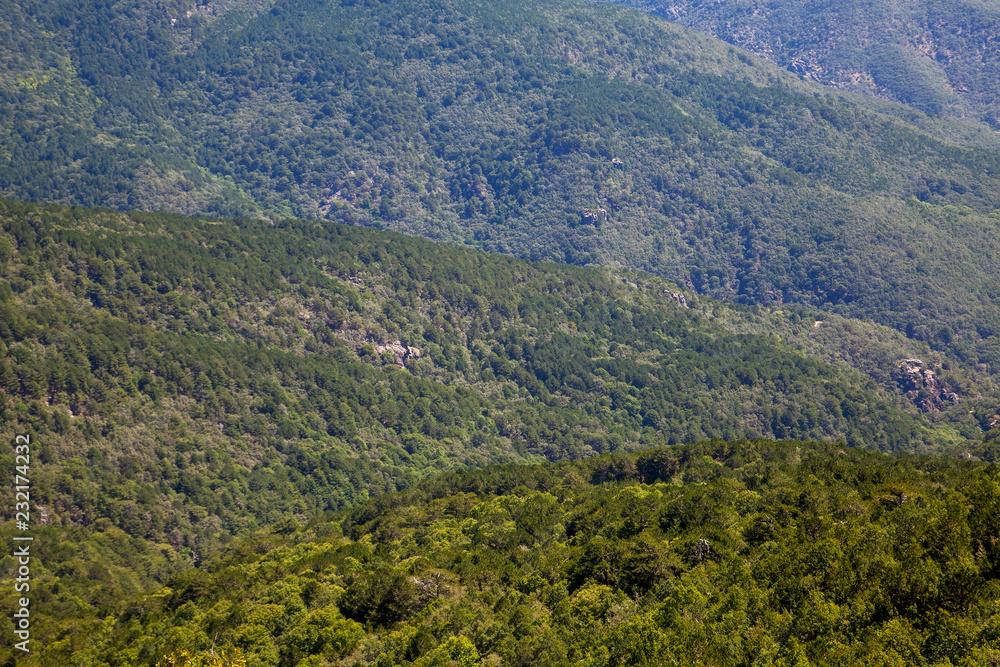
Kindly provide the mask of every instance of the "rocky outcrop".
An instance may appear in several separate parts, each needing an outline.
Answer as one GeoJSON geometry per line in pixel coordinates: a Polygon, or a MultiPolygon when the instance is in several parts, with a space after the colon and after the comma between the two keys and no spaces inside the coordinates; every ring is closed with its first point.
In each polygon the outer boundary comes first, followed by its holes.
{"type": "Polygon", "coordinates": [[[684,295],[680,293],[676,293],[668,289],[664,289],[664,293],[668,295],[672,298],[683,308],[689,308],[688,304],[684,295]]]}
{"type": "Polygon", "coordinates": [[[383,345],[378,343],[373,345],[375,352],[380,355],[387,351],[393,352],[397,365],[403,368],[406,360],[410,358],[418,358],[422,355],[420,349],[404,345],[401,342],[397,341],[383,345]]]}
{"type": "Polygon", "coordinates": [[[902,359],[898,364],[898,370],[896,381],[902,391],[910,401],[924,412],[937,412],[947,404],[958,404],[959,396],[944,385],[934,370],[927,368],[921,359],[902,359]]]}
{"type": "Polygon", "coordinates": [[[584,224],[589,224],[597,227],[608,220],[608,214],[606,209],[602,208],[597,209],[583,209],[581,216],[584,224]]]}

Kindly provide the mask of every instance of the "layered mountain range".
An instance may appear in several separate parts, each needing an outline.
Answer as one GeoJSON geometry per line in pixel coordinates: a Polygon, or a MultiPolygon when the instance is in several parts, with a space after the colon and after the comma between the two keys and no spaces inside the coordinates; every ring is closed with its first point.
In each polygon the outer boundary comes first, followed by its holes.
{"type": "MultiPolygon", "coordinates": [[[[207,666],[445,665],[848,664],[984,665],[1000,656],[998,577],[1000,374],[1000,144],[994,131],[990,9],[837,8],[807,15],[795,8],[680,4],[659,10],[773,59],[774,63],[663,18],[606,3],[264,0],[0,3],[0,366],[0,434],[31,438],[32,655],[0,647],[0,664],[207,666]],[[833,40],[802,36],[824,16],[833,40]]],[[[13,637],[13,600],[2,599],[0,633],[13,637]]],[[[0,463],[9,480],[21,464],[7,452],[0,463]]],[[[15,498],[1,493],[5,516],[14,515],[15,498]]]]}
{"type": "Polygon", "coordinates": [[[5,6],[2,52],[5,130],[0,141],[0,192],[17,199],[195,213],[293,216],[378,226],[530,258],[643,268],[707,295],[761,304],[796,303],[878,320],[916,337],[952,347],[969,363],[995,364],[997,221],[992,215],[1000,198],[995,132],[976,119],[958,120],[823,87],[722,43],[667,21],[618,7],[592,4],[334,3],[297,1],[276,3],[169,4],[45,2],[5,6]]]}
{"type": "MultiPolygon", "coordinates": [[[[2,202],[0,244],[0,421],[4,438],[31,437],[31,517],[37,563],[31,591],[39,603],[33,637],[47,648],[27,664],[64,665],[73,655],[101,656],[112,664],[298,664],[309,656],[353,656],[354,664],[366,664],[385,633],[436,599],[458,601],[469,578],[443,561],[406,565],[397,557],[373,559],[339,538],[342,513],[364,501],[409,489],[445,471],[509,463],[553,462],[536,473],[548,477],[557,461],[587,461],[566,479],[592,479],[595,497],[619,479],[665,484],[656,497],[691,491],[735,466],[746,491],[776,484],[767,504],[801,492],[806,468],[756,473],[744,467],[776,444],[725,444],[739,438],[810,438],[826,441],[779,446],[782,461],[802,450],[833,460],[853,446],[919,457],[918,468],[955,467],[968,472],[930,483],[918,471],[863,478],[862,504],[836,510],[868,514],[887,493],[907,494],[988,479],[998,454],[997,397],[991,378],[885,326],[805,309],[747,307],[711,300],[647,273],[525,261],[334,222],[196,219],[181,216],[2,202]],[[205,611],[222,591],[191,568],[244,568],[246,551],[283,553],[279,543],[247,536],[272,523],[290,535],[305,521],[333,543],[357,560],[320,560],[307,567],[334,577],[317,597],[296,587],[283,624],[226,601],[224,620],[205,611]],[[349,633],[342,639],[295,638],[312,625],[349,633]],[[708,439],[709,449],[678,458],[672,445],[708,439]],[[638,459],[650,475],[639,478],[633,452],[657,447],[661,453],[638,459]],[[208,631],[236,656],[219,663],[208,631]]],[[[635,599],[623,619],[648,611],[659,588],[692,567],[741,557],[771,520],[746,516],[721,544],[700,520],[685,524],[682,541],[656,556],[665,569],[633,571],[655,531],[624,545],[615,575],[581,551],[581,563],[545,573],[550,583],[585,596],[593,584],[616,600],[635,599]]],[[[984,546],[971,570],[946,575],[974,577],[958,608],[985,599],[994,553],[984,546]]],[[[394,648],[409,661],[469,634],[436,629],[414,649],[394,648]]],[[[475,654],[511,656],[512,647],[477,638],[475,654]]],[[[298,566],[251,577],[278,586],[288,573],[310,579],[298,566]]],[[[861,623],[856,632],[869,633],[902,612],[894,608],[861,623]]],[[[471,503],[473,489],[459,481],[440,501],[471,503]]],[[[790,549],[803,522],[788,516],[781,549],[790,549]]],[[[512,467],[500,477],[534,485],[532,474],[512,467]]],[[[637,638],[628,638],[615,664],[628,664],[637,638]]],[[[767,626],[779,642],[787,622],[770,619],[767,626]]],[[[374,504],[363,521],[384,517],[384,505],[374,504]]],[[[849,464],[864,467],[890,465],[885,457],[849,464]]],[[[0,461],[10,477],[18,462],[8,453],[0,461]]],[[[562,642],[576,642],[570,625],[558,628],[562,642]]],[[[810,521],[827,521],[834,509],[823,507],[810,521]]],[[[24,664],[8,645],[0,659],[24,664]]],[[[919,593],[921,605],[937,605],[937,597],[919,593]]],[[[2,505],[12,515],[15,499],[7,494],[2,505]]],[[[529,655],[546,656],[551,647],[536,646],[529,655]]],[[[501,543],[534,550],[534,541],[501,543]]],[[[982,623],[966,616],[971,633],[982,623]]]]}

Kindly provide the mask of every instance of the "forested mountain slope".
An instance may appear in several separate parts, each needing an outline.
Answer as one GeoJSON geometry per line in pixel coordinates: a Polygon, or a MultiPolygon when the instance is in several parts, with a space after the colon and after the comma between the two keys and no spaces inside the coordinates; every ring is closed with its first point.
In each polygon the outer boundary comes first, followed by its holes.
{"type": "Polygon", "coordinates": [[[954,122],[826,89],[676,24],[624,8],[550,0],[540,3],[327,2],[292,0],[275,3],[85,3],[50,0],[23,5],[3,3],[0,192],[20,199],[221,214],[287,215],[385,227],[531,258],[645,268],[704,294],[756,303],[798,303],[877,320],[945,349],[967,363],[1000,365],[993,335],[998,325],[998,222],[992,215],[1000,200],[1000,170],[995,133],[980,125],[954,122]]]}
{"type": "Polygon", "coordinates": [[[1000,45],[996,42],[1000,29],[1000,4],[993,2],[891,0],[809,3],[787,1],[705,2],[649,2],[642,0],[629,0],[619,3],[651,11],[724,40],[814,80],[846,90],[885,97],[937,114],[981,119],[1000,130],[1000,45]]]}
{"type": "MultiPolygon", "coordinates": [[[[852,662],[859,658],[969,666],[998,658],[996,465],[1000,447],[1000,309],[1000,152],[989,127],[827,89],[690,30],[626,8],[565,2],[181,1],[0,0],[0,195],[50,204],[0,200],[0,436],[32,438],[33,638],[39,650],[25,663],[4,644],[0,664],[69,665],[586,664],[652,664],[680,645],[707,664],[852,662]],[[742,438],[799,439],[816,442],[724,442],[742,438]],[[423,235],[505,255],[402,236],[423,235]]],[[[13,476],[15,458],[1,453],[0,472],[13,476]]]]}
{"type": "MultiPolygon", "coordinates": [[[[29,433],[33,439],[32,497],[45,572],[36,582],[54,616],[100,613],[118,600],[197,563],[234,537],[289,516],[302,520],[414,484],[434,472],[497,463],[573,459],[716,437],[806,437],[898,452],[967,452],[990,459],[998,404],[991,380],[954,364],[941,354],[884,327],[800,310],[744,308],[696,297],[650,274],[527,262],[384,232],[317,221],[215,220],[16,203],[0,201],[0,420],[3,438],[29,433]]],[[[13,475],[13,454],[0,456],[3,469],[13,475]]]]}
{"type": "Polygon", "coordinates": [[[164,215],[130,214],[5,202],[2,215],[2,383],[4,428],[44,432],[39,457],[70,473],[60,494],[68,522],[92,521],[115,507],[116,523],[155,533],[170,532],[156,497],[164,492],[199,506],[191,525],[211,516],[204,535],[237,530],[249,516],[267,523],[290,511],[310,514],[403,486],[429,471],[497,462],[563,458],[713,437],[813,437],[893,451],[933,451],[966,437],[976,438],[992,414],[992,384],[921,345],[862,322],[821,322],[805,311],[734,310],[717,302],[701,301],[650,275],[541,265],[333,223],[245,220],[217,222],[164,215]],[[899,361],[916,355],[939,379],[911,394],[899,361]],[[272,474],[292,474],[278,486],[272,474]]]}
{"type": "Polygon", "coordinates": [[[51,664],[267,666],[356,665],[715,665],[909,665],[981,667],[1000,660],[1000,475],[995,465],[918,457],[897,457],[814,442],[714,441],[560,464],[496,467],[435,477],[406,492],[382,497],[351,510],[318,517],[304,526],[290,521],[237,542],[202,567],[171,578],[166,586],[110,604],[101,616],[84,609],[69,623],[42,605],[37,627],[59,639],[17,665],[51,664]]]}

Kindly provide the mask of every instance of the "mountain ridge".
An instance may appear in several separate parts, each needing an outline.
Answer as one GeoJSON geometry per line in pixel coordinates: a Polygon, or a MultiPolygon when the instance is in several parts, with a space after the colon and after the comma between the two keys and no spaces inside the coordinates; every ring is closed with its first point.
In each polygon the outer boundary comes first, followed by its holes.
{"type": "Polygon", "coordinates": [[[41,439],[50,522],[87,525],[103,517],[150,538],[172,534],[177,547],[197,537],[207,545],[290,512],[309,515],[412,484],[434,471],[500,462],[555,460],[717,437],[809,435],[894,451],[973,449],[991,424],[996,398],[991,379],[885,327],[802,310],[742,308],[697,297],[649,274],[526,262],[383,232],[314,221],[225,221],[2,202],[4,234],[0,239],[2,413],[5,433],[34,432],[41,439]],[[914,377],[898,363],[914,357],[930,372],[914,377]],[[252,487],[259,497],[233,505],[252,487]],[[282,483],[265,481],[284,468],[282,483]]]}
{"type": "Polygon", "coordinates": [[[1000,204],[1000,168],[993,131],[979,130],[992,144],[967,136],[970,125],[826,89],[680,26],[607,5],[560,3],[499,9],[452,2],[446,13],[417,1],[404,6],[288,2],[256,7],[233,3],[241,17],[208,19],[181,2],[144,13],[138,2],[91,11],[71,2],[39,5],[22,18],[22,32],[33,36],[38,63],[20,66],[8,56],[7,80],[21,81],[17,94],[3,98],[10,118],[0,165],[0,191],[17,198],[196,212],[323,218],[402,231],[534,259],[639,267],[714,297],[767,304],[795,303],[873,319],[952,350],[966,362],[997,365],[994,251],[999,239],[991,214],[1000,204]]]}
{"type": "Polygon", "coordinates": [[[842,89],[893,99],[935,114],[977,118],[998,129],[996,88],[998,59],[994,41],[1000,10],[994,3],[922,3],[899,1],[884,3],[825,3],[821,6],[776,2],[748,2],[735,4],[678,2],[670,4],[631,1],[619,3],[656,13],[722,39],[809,78],[842,89]]]}

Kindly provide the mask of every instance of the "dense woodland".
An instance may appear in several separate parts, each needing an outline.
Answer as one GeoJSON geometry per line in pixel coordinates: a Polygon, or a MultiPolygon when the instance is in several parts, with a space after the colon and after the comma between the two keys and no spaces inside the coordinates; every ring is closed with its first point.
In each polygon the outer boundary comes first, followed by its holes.
{"type": "MultiPolygon", "coordinates": [[[[308,221],[214,220],[3,202],[0,389],[3,437],[29,432],[36,442],[34,489],[46,573],[38,583],[54,618],[114,614],[119,599],[153,589],[193,566],[201,568],[229,541],[279,521],[303,522],[415,484],[436,472],[495,464],[580,459],[714,438],[812,438],[893,452],[960,452],[969,459],[995,459],[997,399],[990,376],[967,370],[929,347],[882,326],[799,310],[738,307],[698,297],[649,274],[539,264],[337,223],[308,221]],[[919,357],[935,381],[914,388],[899,360],[919,357]]],[[[4,453],[0,463],[12,475],[14,456],[4,453]]]]}
{"type": "Polygon", "coordinates": [[[995,131],[974,119],[952,120],[823,88],[728,46],[666,21],[623,8],[555,1],[538,4],[283,1],[272,5],[47,1],[23,5],[2,4],[0,118],[0,192],[17,199],[197,213],[326,219],[394,229],[529,258],[643,268],[704,294],[750,303],[793,303],[876,320],[952,353],[964,362],[999,367],[997,294],[999,167],[995,131]]]}
{"type": "MultiPolygon", "coordinates": [[[[996,665],[1000,659],[1000,544],[1000,473],[995,465],[919,457],[897,457],[817,442],[711,441],[561,464],[497,467],[434,477],[405,492],[384,496],[354,509],[318,516],[303,526],[291,520],[238,541],[202,568],[174,576],[161,588],[112,606],[102,614],[76,610],[72,625],[48,616],[44,626],[60,639],[26,664],[123,665],[654,665],[996,665]]],[[[50,611],[59,597],[55,592],[39,606],[50,611]]],[[[113,539],[113,528],[98,535],[113,539]]]]}
{"type": "MultiPolygon", "coordinates": [[[[33,654],[0,647],[0,665],[148,666],[505,665],[1000,665],[1000,389],[1000,147],[989,117],[957,113],[972,97],[944,101],[929,82],[908,107],[825,88],[716,40],[655,17],[603,4],[344,1],[0,2],[0,196],[0,274],[0,437],[32,436],[33,654]]],[[[0,633],[11,637],[13,601],[3,595],[0,633]]],[[[4,449],[0,472],[12,478],[16,459],[4,449]]],[[[13,516],[14,498],[0,493],[4,516],[13,516]]]]}
{"type": "Polygon", "coordinates": [[[960,2],[919,2],[912,0],[829,2],[821,6],[792,2],[761,2],[721,3],[675,2],[668,6],[643,0],[626,0],[617,3],[652,11],[743,48],[802,75],[838,88],[888,98],[937,114],[977,118],[1000,128],[1000,105],[996,84],[1000,66],[1000,55],[996,38],[1000,25],[1000,12],[995,4],[960,2]]]}
{"type": "Polygon", "coordinates": [[[109,516],[119,527],[146,537],[166,535],[194,550],[188,530],[205,540],[274,521],[290,511],[310,515],[408,485],[429,471],[497,462],[568,458],[711,438],[811,436],[889,451],[934,451],[978,437],[996,411],[991,379],[962,369],[928,348],[870,324],[818,321],[809,312],[744,310],[696,298],[652,276],[526,262],[332,223],[245,220],[223,223],[165,215],[131,214],[6,203],[4,207],[3,357],[0,362],[5,430],[29,429],[41,434],[40,459],[64,469],[52,514],[74,524],[109,516]],[[905,386],[898,360],[916,355],[937,371],[940,385],[905,386]],[[164,511],[164,494],[183,505],[185,512],[164,511]]]}

